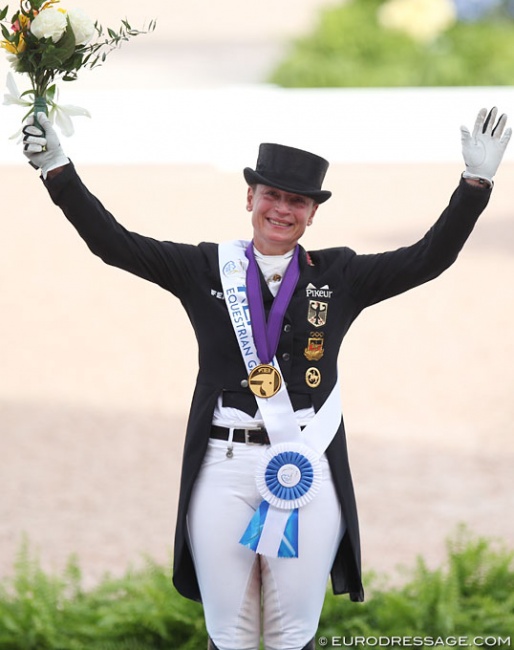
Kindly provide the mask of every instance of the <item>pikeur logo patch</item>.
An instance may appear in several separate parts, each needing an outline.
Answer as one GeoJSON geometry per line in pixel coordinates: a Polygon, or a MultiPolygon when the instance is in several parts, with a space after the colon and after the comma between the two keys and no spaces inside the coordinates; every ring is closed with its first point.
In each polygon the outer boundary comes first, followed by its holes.
{"type": "Polygon", "coordinates": [[[326,285],[318,289],[311,283],[309,283],[306,288],[306,297],[313,299],[331,299],[333,292],[333,290],[330,290],[329,285],[326,285]]]}

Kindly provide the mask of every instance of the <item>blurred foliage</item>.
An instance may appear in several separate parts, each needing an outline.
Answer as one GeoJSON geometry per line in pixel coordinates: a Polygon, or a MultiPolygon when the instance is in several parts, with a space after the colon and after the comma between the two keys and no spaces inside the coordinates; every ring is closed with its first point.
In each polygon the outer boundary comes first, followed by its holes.
{"type": "MultiPolygon", "coordinates": [[[[202,650],[207,644],[201,605],[181,598],[172,586],[171,567],[162,567],[148,559],[145,568],[136,572],[130,571],[120,578],[105,577],[94,589],[84,591],[80,567],[76,559],[71,557],[62,575],[47,575],[26,542],[20,549],[12,577],[0,583],[0,649],[9,650],[202,650]]],[[[471,645],[474,636],[508,638],[514,631],[514,552],[491,540],[473,537],[462,527],[448,543],[446,564],[431,570],[421,558],[413,569],[405,569],[400,585],[391,587],[386,576],[368,575],[365,580],[368,592],[366,603],[354,603],[345,597],[335,597],[328,591],[319,627],[319,636],[332,637],[428,636],[438,640],[451,636],[467,636],[471,645]]],[[[450,647],[438,642],[437,647],[450,647]]]]}
{"type": "Polygon", "coordinates": [[[77,559],[72,557],[61,576],[49,575],[42,570],[39,562],[30,551],[28,544],[24,542],[15,564],[13,578],[0,585],[0,649],[5,650],[162,650],[198,650],[207,646],[207,637],[204,627],[201,605],[183,599],[172,586],[171,567],[163,567],[148,559],[145,569],[135,572],[129,571],[121,578],[105,577],[96,588],[85,592],[82,586],[82,575],[77,559]]]}
{"type": "Polygon", "coordinates": [[[378,11],[384,0],[347,0],[341,4],[322,10],[316,26],[311,33],[294,40],[283,61],[278,64],[267,81],[285,87],[386,87],[449,86],[493,86],[510,85],[514,79],[514,20],[507,10],[497,10],[480,20],[458,20],[428,43],[415,39],[403,31],[385,28],[379,22],[378,11]]]}
{"type": "Polygon", "coordinates": [[[327,597],[318,630],[325,636],[376,636],[429,637],[434,639],[469,636],[470,648],[474,636],[510,638],[509,643],[514,641],[514,552],[485,538],[473,538],[464,526],[447,543],[447,558],[444,566],[431,570],[422,558],[418,558],[416,566],[406,571],[401,586],[391,587],[383,576],[368,576],[367,596],[365,604],[357,606],[345,599],[327,597]]]}

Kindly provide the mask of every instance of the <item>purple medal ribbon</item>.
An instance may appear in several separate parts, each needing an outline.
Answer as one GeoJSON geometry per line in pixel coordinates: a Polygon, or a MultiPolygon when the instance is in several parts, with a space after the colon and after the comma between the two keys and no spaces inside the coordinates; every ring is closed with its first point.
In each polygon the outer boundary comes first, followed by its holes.
{"type": "Polygon", "coordinates": [[[300,275],[298,259],[299,255],[299,245],[295,247],[294,253],[285,273],[277,294],[272,304],[267,323],[260,283],[259,270],[254,253],[252,241],[244,252],[249,261],[247,272],[247,283],[248,299],[254,342],[260,362],[268,365],[276,354],[284,317],[300,275]]]}

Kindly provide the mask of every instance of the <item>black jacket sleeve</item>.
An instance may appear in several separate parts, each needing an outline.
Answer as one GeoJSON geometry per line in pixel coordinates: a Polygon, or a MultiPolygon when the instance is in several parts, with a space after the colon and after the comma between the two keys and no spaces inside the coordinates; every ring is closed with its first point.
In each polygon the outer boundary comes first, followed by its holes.
{"type": "Polygon", "coordinates": [[[189,286],[193,276],[198,274],[198,269],[202,263],[200,250],[196,246],[157,240],[128,230],[118,223],[114,217],[86,187],[79,177],[71,162],[58,174],[52,178],[43,181],[54,203],[59,206],[92,252],[108,264],[130,272],[154,283],[180,297],[189,286]]]}
{"type": "Polygon", "coordinates": [[[436,278],[454,262],[473,229],[480,215],[488,203],[491,193],[491,189],[473,186],[461,179],[447,206],[439,218],[422,239],[412,245],[395,250],[378,254],[356,255],[350,261],[346,269],[348,279],[354,297],[361,309],[401,293],[436,278]]]}

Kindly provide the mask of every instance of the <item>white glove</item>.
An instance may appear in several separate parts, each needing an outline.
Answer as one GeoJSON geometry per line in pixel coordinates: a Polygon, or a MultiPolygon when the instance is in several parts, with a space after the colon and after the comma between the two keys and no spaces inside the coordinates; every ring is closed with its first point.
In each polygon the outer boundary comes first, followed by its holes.
{"type": "Polygon", "coordinates": [[[41,168],[43,178],[46,179],[48,171],[66,165],[70,162],[68,157],[64,155],[57,135],[49,119],[43,112],[38,112],[37,117],[40,126],[34,125],[34,119],[32,115],[28,118],[22,131],[24,135],[23,141],[24,147],[23,153],[29,159],[29,163],[36,169],[41,168]]]}
{"type": "Polygon", "coordinates": [[[462,152],[466,168],[463,177],[468,178],[485,179],[491,183],[500,163],[512,133],[512,128],[505,129],[507,116],[503,113],[495,124],[498,109],[494,106],[487,115],[487,108],[480,109],[471,135],[466,126],[461,126],[461,132],[462,152]]]}

